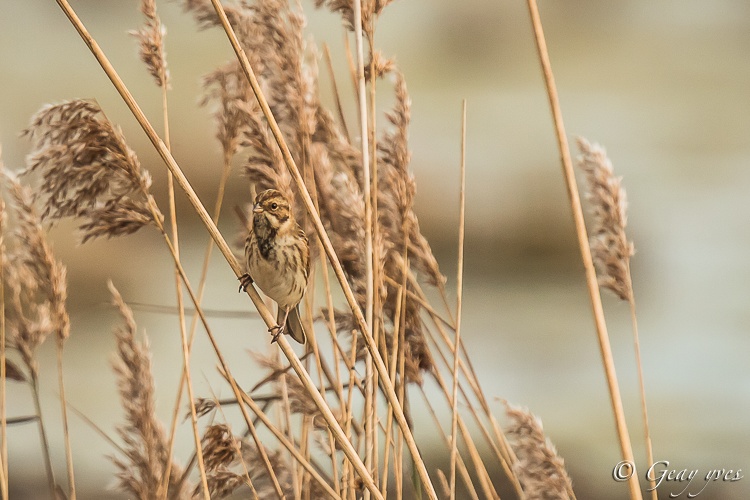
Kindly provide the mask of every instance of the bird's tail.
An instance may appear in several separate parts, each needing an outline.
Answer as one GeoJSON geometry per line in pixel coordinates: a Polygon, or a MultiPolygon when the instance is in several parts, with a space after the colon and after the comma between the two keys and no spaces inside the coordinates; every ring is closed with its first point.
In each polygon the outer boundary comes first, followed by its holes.
{"type": "MultiPolygon", "coordinates": [[[[306,335],[300,318],[299,309],[299,304],[289,311],[286,321],[285,332],[290,334],[291,337],[300,344],[305,344],[306,340],[306,335]]],[[[282,308],[279,308],[277,320],[280,325],[283,320],[284,312],[282,308]]]]}

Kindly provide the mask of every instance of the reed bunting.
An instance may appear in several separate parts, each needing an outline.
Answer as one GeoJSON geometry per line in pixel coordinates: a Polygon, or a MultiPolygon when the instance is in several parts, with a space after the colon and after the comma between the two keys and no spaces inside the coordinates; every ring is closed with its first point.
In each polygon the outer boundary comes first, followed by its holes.
{"type": "Polygon", "coordinates": [[[245,253],[247,273],[240,277],[240,290],[244,290],[251,283],[255,282],[264,293],[278,304],[277,325],[268,330],[274,333],[272,343],[276,341],[281,334],[288,333],[293,339],[302,344],[306,343],[306,337],[299,313],[299,306],[308,282],[310,262],[308,241],[303,229],[296,223],[288,200],[278,190],[268,189],[257,195],[253,209],[252,227],[245,241],[245,253]]]}

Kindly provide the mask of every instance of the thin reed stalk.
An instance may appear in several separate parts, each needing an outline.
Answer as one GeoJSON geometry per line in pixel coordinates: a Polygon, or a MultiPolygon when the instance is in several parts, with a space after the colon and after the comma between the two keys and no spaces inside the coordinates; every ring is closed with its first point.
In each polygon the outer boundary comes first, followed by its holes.
{"type": "Polygon", "coordinates": [[[64,441],[69,488],[68,493],[69,500],[75,500],[76,496],[75,479],[73,463],[72,449],[68,424],[67,409],[63,371],[63,352],[64,338],[58,334],[56,345],[58,376],[58,385],[60,394],[63,434],[64,441]]]}
{"type": "MultiPolygon", "coordinates": [[[[646,448],[647,464],[655,464],[654,458],[652,442],[645,391],[645,385],[642,362],[635,302],[634,295],[632,292],[632,279],[630,273],[630,265],[628,260],[627,269],[627,273],[628,285],[631,291],[629,302],[632,328],[634,340],[634,345],[636,356],[636,362],[638,374],[640,399],[643,423],[644,423],[644,436],[646,448]]],[[[648,477],[650,494],[652,500],[658,500],[657,485],[654,476],[648,477]]]]}
{"type": "MultiPolygon", "coordinates": [[[[626,422],[609,339],[600,296],[596,273],[586,230],[580,198],[573,170],[572,163],[555,84],[536,0],[527,0],[540,61],[548,94],[563,171],[576,229],[576,233],[584,267],[587,286],[591,302],[598,340],[617,430],[622,459],[634,465],[632,448],[626,422]]],[[[639,481],[639,474],[633,472],[628,481],[631,499],[638,500],[642,498],[639,481]]]]}
{"type": "Polygon", "coordinates": [[[461,150],[460,169],[460,190],[459,213],[457,291],[456,322],[455,340],[453,351],[453,359],[452,410],[450,465],[450,500],[456,500],[456,467],[457,445],[458,411],[458,390],[461,331],[462,298],[463,286],[464,245],[465,231],[465,177],[466,129],[466,100],[464,99],[462,105],[461,136],[460,146],[461,150]]]}
{"type": "MultiPolygon", "coordinates": [[[[360,127],[361,154],[363,178],[363,193],[365,204],[365,251],[366,295],[365,328],[369,328],[367,335],[372,337],[373,331],[374,300],[373,293],[374,289],[373,272],[373,206],[372,202],[368,122],[367,99],[364,69],[364,48],[362,32],[362,0],[353,0],[353,20],[355,36],[357,97],[360,127]]],[[[373,471],[374,448],[376,441],[374,419],[376,418],[374,406],[376,400],[374,386],[374,375],[371,354],[369,352],[366,359],[365,400],[365,428],[366,444],[365,449],[366,464],[369,471],[373,471]]],[[[370,500],[366,493],[365,500],[370,500]]]]}

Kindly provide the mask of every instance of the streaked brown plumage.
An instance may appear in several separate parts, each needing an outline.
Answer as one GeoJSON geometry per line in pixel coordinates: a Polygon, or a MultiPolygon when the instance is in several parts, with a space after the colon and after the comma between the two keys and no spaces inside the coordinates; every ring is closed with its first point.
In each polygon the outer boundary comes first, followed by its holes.
{"type": "Polygon", "coordinates": [[[298,342],[304,344],[307,338],[299,316],[299,305],[307,285],[310,263],[308,241],[304,232],[295,220],[289,202],[278,190],[269,189],[257,195],[253,209],[252,228],[246,239],[245,250],[247,273],[240,278],[241,289],[253,282],[269,297],[278,304],[277,325],[268,331],[275,331],[273,342],[283,333],[288,333],[298,342]]]}

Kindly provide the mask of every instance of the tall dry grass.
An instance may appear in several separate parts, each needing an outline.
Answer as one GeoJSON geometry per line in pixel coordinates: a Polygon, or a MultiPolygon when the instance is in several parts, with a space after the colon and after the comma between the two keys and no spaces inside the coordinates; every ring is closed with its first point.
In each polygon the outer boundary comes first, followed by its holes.
{"type": "MultiPolygon", "coordinates": [[[[53,333],[58,341],[58,374],[63,426],[67,430],[67,407],[62,374],[63,346],[71,331],[66,309],[65,268],[53,257],[45,229],[68,217],[78,223],[82,243],[99,237],[120,238],[148,228],[158,231],[174,264],[177,318],[183,364],[170,423],[160,422],[155,413],[156,390],[147,340],[139,341],[134,314],[112,283],[109,290],[122,321],[114,330],[117,347],[115,369],[124,415],[111,457],[116,470],[116,488],[135,498],[343,498],[501,498],[574,498],[572,483],[537,419],[527,411],[508,406],[503,420],[511,424],[506,432],[491,407],[461,337],[463,230],[465,215],[465,103],[461,136],[455,139],[460,151],[460,208],[458,295],[455,310],[450,305],[443,274],[420,228],[414,205],[416,182],[409,169],[410,100],[405,78],[393,59],[377,50],[376,25],[389,0],[316,1],[316,5],[340,16],[347,43],[355,47],[348,54],[359,127],[350,135],[337,89],[344,83],[331,81],[338,105],[335,114],[320,101],[319,50],[304,34],[305,18],[300,6],[284,0],[257,0],[223,5],[217,0],[183,0],[182,5],[200,29],[223,29],[238,58],[220,63],[204,80],[201,102],[212,111],[222,155],[216,202],[211,213],[200,202],[170,148],[166,34],[153,1],[140,2],[145,26],[132,31],[138,42],[140,56],[162,95],[162,134],[158,133],[68,1],[56,0],[144,130],[168,168],[168,224],[151,191],[152,180],[121,132],[94,100],[72,100],[41,108],[24,133],[31,148],[22,186],[10,173],[3,176],[17,222],[14,232],[3,222],[2,261],[2,398],[6,380],[30,381],[51,497],[76,497],[69,433],[65,432],[68,490],[55,476],[39,396],[36,349],[53,333]],[[215,244],[237,277],[245,272],[227,238],[217,228],[233,163],[238,163],[251,193],[274,187],[286,194],[309,237],[315,265],[303,306],[310,339],[300,357],[283,336],[269,356],[256,353],[254,360],[267,374],[259,381],[235,380],[201,303],[215,244]],[[182,189],[209,233],[198,288],[193,287],[184,270],[175,205],[175,183],[182,189]],[[191,351],[199,322],[203,327],[233,397],[222,401],[211,394],[194,394],[191,374],[212,367],[192,365],[191,351]],[[433,417],[449,459],[446,473],[415,439],[411,408],[422,403],[433,417]],[[185,395],[193,438],[193,456],[177,457],[174,444],[185,408],[185,395]],[[376,103],[386,88],[394,108],[379,116],[376,103]],[[232,428],[226,412],[241,412],[245,428],[232,428]],[[428,302],[425,287],[441,298],[438,305],[428,302]],[[426,397],[426,385],[437,388],[438,400],[426,397]],[[19,364],[4,355],[6,346],[16,353],[19,364]],[[195,312],[188,327],[186,299],[195,312]],[[449,411],[450,419],[440,419],[441,409],[449,411]]],[[[253,286],[246,290],[264,323],[258,334],[276,321],[253,286]]],[[[3,447],[2,494],[8,498],[8,458],[3,447]]],[[[248,231],[246,214],[240,213],[239,232],[248,231]]],[[[618,401],[616,382],[611,381],[612,401],[618,401]]],[[[2,413],[4,448],[8,416],[2,413]]],[[[629,285],[629,252],[624,260],[629,285]]]]}

